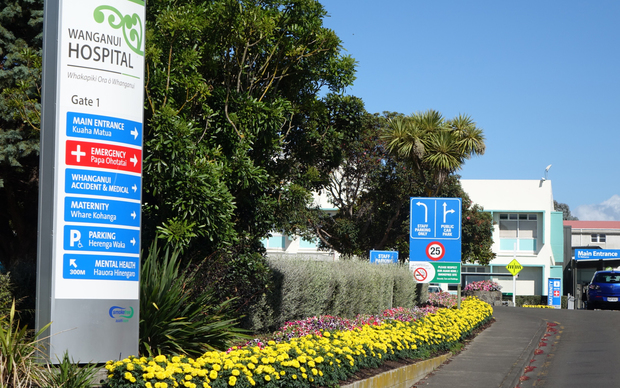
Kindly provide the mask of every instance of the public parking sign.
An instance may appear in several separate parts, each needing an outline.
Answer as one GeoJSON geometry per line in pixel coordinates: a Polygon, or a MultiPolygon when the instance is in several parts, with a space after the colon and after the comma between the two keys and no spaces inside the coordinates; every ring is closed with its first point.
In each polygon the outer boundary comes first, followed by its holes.
{"type": "Polygon", "coordinates": [[[413,272],[415,280],[422,283],[434,282],[455,283],[460,283],[461,259],[461,230],[462,202],[461,198],[432,198],[412,197],[410,201],[410,268],[413,272]]]}

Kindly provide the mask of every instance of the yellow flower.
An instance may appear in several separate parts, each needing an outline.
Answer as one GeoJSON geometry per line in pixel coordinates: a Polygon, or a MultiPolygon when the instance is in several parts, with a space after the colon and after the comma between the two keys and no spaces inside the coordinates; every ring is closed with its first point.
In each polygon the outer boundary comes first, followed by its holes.
{"type": "Polygon", "coordinates": [[[235,376],[230,376],[228,383],[228,385],[233,386],[235,386],[237,380],[235,376]]]}
{"type": "Polygon", "coordinates": [[[209,378],[213,380],[215,380],[217,378],[218,374],[216,370],[212,370],[209,374],[209,378]]]}
{"type": "Polygon", "coordinates": [[[233,369],[231,373],[232,373],[233,376],[238,376],[240,375],[240,371],[236,369],[233,369]]]}
{"type": "Polygon", "coordinates": [[[295,374],[293,374],[292,377],[293,379],[297,379],[297,375],[295,374]]]}

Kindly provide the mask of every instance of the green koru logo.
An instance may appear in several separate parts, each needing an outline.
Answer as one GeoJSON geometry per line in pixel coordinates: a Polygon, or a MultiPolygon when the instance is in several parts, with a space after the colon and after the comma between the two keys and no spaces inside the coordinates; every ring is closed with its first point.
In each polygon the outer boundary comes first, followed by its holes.
{"type": "Polygon", "coordinates": [[[140,49],[142,46],[144,35],[144,30],[142,22],[137,14],[123,16],[116,8],[107,5],[103,5],[96,8],[93,15],[94,19],[97,23],[103,23],[105,19],[104,11],[110,11],[108,18],[109,25],[115,29],[119,29],[122,28],[125,42],[131,49],[133,51],[139,55],[143,56],[144,52],[140,49]]]}

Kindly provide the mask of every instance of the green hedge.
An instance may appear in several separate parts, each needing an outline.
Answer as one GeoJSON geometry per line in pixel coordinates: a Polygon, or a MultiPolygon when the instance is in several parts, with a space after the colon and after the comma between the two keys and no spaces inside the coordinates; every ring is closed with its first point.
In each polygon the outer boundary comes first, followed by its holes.
{"type": "Polygon", "coordinates": [[[407,266],[397,265],[379,265],[366,262],[350,260],[332,262],[283,258],[275,259],[268,259],[268,263],[272,271],[273,289],[256,304],[245,321],[247,328],[255,332],[265,332],[272,331],[280,327],[287,321],[297,320],[320,315],[334,315],[342,317],[352,318],[358,314],[375,314],[392,307],[414,307],[417,302],[418,288],[407,266]]]}

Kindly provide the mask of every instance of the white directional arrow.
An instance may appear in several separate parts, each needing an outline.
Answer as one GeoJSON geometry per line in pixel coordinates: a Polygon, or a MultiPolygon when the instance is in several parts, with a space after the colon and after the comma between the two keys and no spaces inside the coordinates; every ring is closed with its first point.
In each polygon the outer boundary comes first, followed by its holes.
{"type": "Polygon", "coordinates": [[[136,218],[136,214],[134,210],[131,214],[132,218],[135,219],[136,218]]]}
{"type": "Polygon", "coordinates": [[[133,191],[136,192],[137,190],[137,186],[134,184],[132,187],[133,191]]]}
{"type": "Polygon", "coordinates": [[[137,130],[137,128],[133,128],[135,129],[131,131],[130,134],[132,134],[134,136],[134,140],[136,139],[139,134],[137,130]]]}
{"type": "Polygon", "coordinates": [[[70,259],[70,266],[72,266],[76,268],[78,267],[76,263],[76,259],[70,259]]]}
{"type": "Polygon", "coordinates": [[[133,244],[132,245],[136,246],[135,245],[136,241],[135,238],[131,238],[133,239],[129,241],[133,244]]]}
{"type": "Polygon", "coordinates": [[[424,206],[425,211],[424,215],[425,213],[424,221],[425,223],[428,222],[428,209],[426,204],[421,202],[417,202],[416,205],[419,206],[424,206]]]}
{"type": "Polygon", "coordinates": [[[137,157],[134,155],[131,159],[130,157],[130,162],[132,162],[134,166],[135,167],[138,161],[137,157]]]}
{"type": "Polygon", "coordinates": [[[446,210],[447,206],[447,204],[445,201],[443,204],[443,223],[446,223],[446,218],[447,214],[451,213],[455,213],[455,211],[454,209],[450,209],[446,210]]]}

